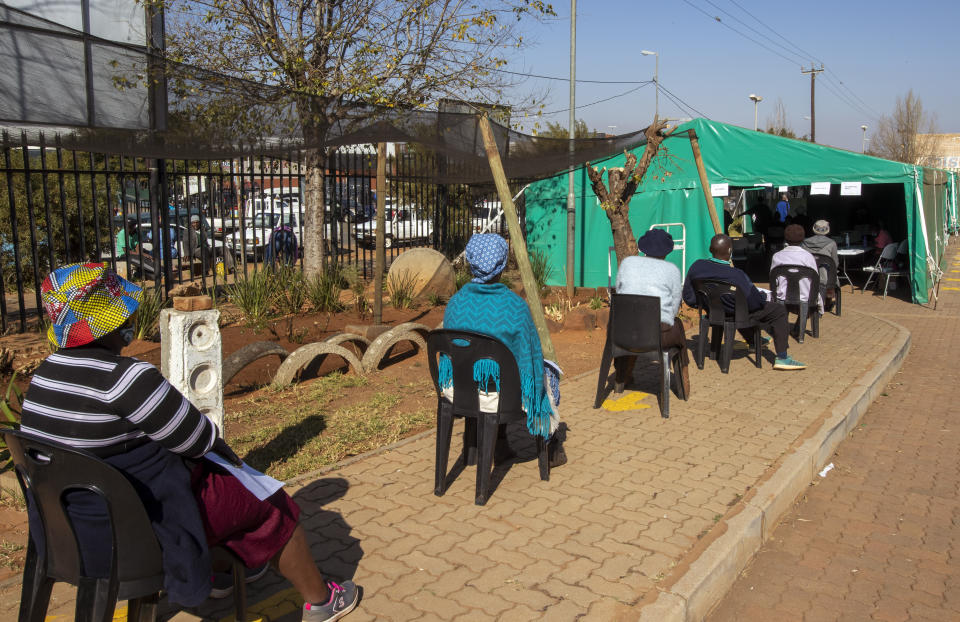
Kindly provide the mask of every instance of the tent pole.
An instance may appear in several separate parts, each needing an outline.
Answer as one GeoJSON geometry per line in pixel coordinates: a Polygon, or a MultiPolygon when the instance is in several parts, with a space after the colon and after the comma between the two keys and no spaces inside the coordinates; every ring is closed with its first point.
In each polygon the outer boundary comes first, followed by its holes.
{"type": "Polygon", "coordinates": [[[707,204],[707,209],[712,222],[715,234],[720,234],[722,231],[718,216],[716,212],[710,187],[702,157],[697,136],[695,130],[691,129],[687,131],[705,199],[707,204]]]}
{"type": "Polygon", "coordinates": [[[532,270],[524,238],[521,230],[517,211],[512,199],[504,170],[488,117],[484,114],[477,117],[491,171],[497,188],[508,227],[509,234],[514,253],[521,275],[521,279],[533,320],[538,333],[544,358],[556,361],[556,353],[547,327],[539,292],[532,270]]]}

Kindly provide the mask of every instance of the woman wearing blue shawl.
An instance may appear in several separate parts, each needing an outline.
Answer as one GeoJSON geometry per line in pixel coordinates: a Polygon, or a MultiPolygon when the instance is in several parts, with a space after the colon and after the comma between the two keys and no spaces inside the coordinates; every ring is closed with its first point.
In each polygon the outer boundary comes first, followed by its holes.
{"type": "MultiPolygon", "coordinates": [[[[559,401],[559,368],[551,361],[544,361],[538,334],[526,302],[502,283],[497,282],[507,263],[508,247],[506,240],[497,234],[475,234],[466,245],[465,257],[474,278],[460,289],[448,302],[443,321],[443,328],[472,331],[494,337],[504,343],[514,355],[521,377],[522,403],[527,415],[527,427],[530,433],[550,440],[550,466],[558,466],[567,460],[559,437],[554,434],[559,426],[559,415],[556,408],[559,401]]],[[[499,370],[495,363],[480,360],[476,365],[474,374],[480,386],[486,386],[487,379],[492,379],[499,387],[499,370]]],[[[452,388],[452,370],[448,359],[442,356],[439,365],[439,380],[442,388],[452,388]]]]}

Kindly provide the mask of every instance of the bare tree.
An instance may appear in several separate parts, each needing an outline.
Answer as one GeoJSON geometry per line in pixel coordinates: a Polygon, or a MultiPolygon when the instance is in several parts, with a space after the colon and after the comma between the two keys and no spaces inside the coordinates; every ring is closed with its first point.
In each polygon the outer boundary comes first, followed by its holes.
{"type": "Polygon", "coordinates": [[[645,130],[646,142],[644,151],[639,162],[633,153],[625,152],[626,158],[625,167],[599,170],[592,166],[588,167],[587,172],[602,208],[610,221],[618,264],[621,264],[626,257],[636,254],[636,240],[629,221],[629,204],[636,190],[657,154],[665,135],[663,131],[667,125],[665,121],[657,119],[645,130]],[[602,177],[603,171],[607,173],[608,186],[604,185],[602,177]]]}
{"type": "Polygon", "coordinates": [[[882,116],[871,140],[870,154],[885,158],[911,164],[919,164],[923,158],[931,153],[933,139],[930,135],[936,133],[936,123],[934,114],[925,111],[921,99],[913,94],[912,89],[903,97],[897,97],[892,117],[882,116]]]}
{"type": "MultiPolygon", "coordinates": [[[[504,73],[495,71],[507,62],[507,53],[524,45],[520,30],[524,19],[537,19],[554,14],[551,6],[540,0],[490,0],[479,4],[468,0],[143,0],[164,6],[167,19],[168,52],[172,60],[198,66],[251,85],[265,85],[288,96],[287,102],[270,102],[274,109],[293,118],[305,144],[306,181],[304,227],[304,267],[308,274],[318,273],[325,261],[323,246],[325,190],[323,181],[330,149],[322,148],[333,128],[340,128],[391,109],[432,109],[440,97],[499,103],[509,82],[504,73]]],[[[256,95],[250,101],[229,104],[242,112],[263,103],[256,95]]],[[[206,118],[222,116],[222,106],[206,111],[206,118]]]]}
{"type": "Polygon", "coordinates": [[[778,97],[774,109],[774,113],[767,121],[767,133],[790,138],[797,138],[796,134],[790,126],[787,120],[787,114],[782,99],[778,97]]]}

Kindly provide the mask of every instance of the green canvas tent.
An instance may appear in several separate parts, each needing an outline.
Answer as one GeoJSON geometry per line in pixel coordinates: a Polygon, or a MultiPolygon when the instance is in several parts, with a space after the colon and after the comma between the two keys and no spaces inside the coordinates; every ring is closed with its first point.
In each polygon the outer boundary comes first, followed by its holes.
{"type": "MultiPolygon", "coordinates": [[[[710,238],[714,235],[687,132],[692,129],[698,138],[708,182],[740,189],[808,186],[815,182],[830,182],[832,191],[828,197],[811,197],[832,222],[853,219],[852,204],[869,217],[881,210],[899,220],[893,236],[908,240],[913,301],[925,304],[942,264],[948,229],[956,222],[957,181],[953,174],[887,160],[794,139],[785,138],[704,119],[696,119],[679,126],[665,142],[630,203],[630,220],[635,236],[656,225],[667,229],[682,245],[668,258],[684,271],[694,260],[706,257],[710,238]],[[855,197],[839,196],[842,182],[861,182],[864,194],[855,197]]],[[[609,275],[617,272],[609,222],[593,191],[584,166],[574,170],[576,206],[575,286],[606,287],[609,275]]],[[[550,285],[566,283],[566,203],[568,179],[566,171],[532,184],[525,193],[527,245],[548,255],[552,268],[550,285]]],[[[590,163],[599,168],[624,166],[625,156],[621,154],[590,163]]],[[[724,198],[714,197],[717,213],[723,215],[724,198]]],[[[633,151],[639,156],[643,150],[642,144],[633,151]]]]}

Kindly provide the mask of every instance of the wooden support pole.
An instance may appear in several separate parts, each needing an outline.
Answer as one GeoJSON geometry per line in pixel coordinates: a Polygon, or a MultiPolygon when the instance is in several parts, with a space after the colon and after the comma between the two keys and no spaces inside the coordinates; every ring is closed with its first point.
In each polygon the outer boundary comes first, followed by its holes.
{"type": "Polygon", "coordinates": [[[723,233],[710,189],[710,184],[706,172],[699,145],[698,139],[695,130],[691,129],[687,131],[705,199],[706,200],[708,212],[711,219],[715,234],[723,233]]]}
{"type": "Polygon", "coordinates": [[[533,320],[538,333],[544,358],[556,361],[556,353],[547,326],[537,284],[530,263],[526,245],[521,229],[517,211],[512,199],[506,177],[487,115],[479,115],[479,124],[488,160],[503,209],[514,254],[518,264],[524,289],[533,320]]]}
{"type": "Polygon", "coordinates": [[[377,145],[377,184],[375,250],[373,319],[374,325],[380,325],[383,321],[382,311],[383,283],[385,268],[385,209],[386,187],[386,144],[380,141],[377,145]]]}

